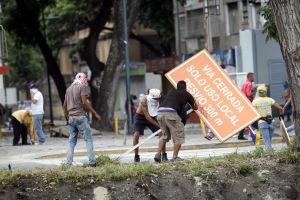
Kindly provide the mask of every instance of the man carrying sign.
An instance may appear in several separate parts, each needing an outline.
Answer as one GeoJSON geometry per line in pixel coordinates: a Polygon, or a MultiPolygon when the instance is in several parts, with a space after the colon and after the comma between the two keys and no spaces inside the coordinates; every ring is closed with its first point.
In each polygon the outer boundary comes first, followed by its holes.
{"type": "Polygon", "coordinates": [[[195,101],[193,97],[190,93],[186,91],[186,82],[181,80],[177,84],[177,90],[172,90],[168,93],[158,111],[158,120],[162,133],[159,140],[159,148],[157,153],[154,158],[155,162],[167,161],[166,146],[166,142],[168,142],[172,137],[174,145],[173,148],[173,161],[178,160],[182,160],[178,157],[178,153],[181,147],[185,140],[184,128],[184,124],[182,122],[182,113],[186,112],[185,106],[188,102],[192,106],[194,110],[197,110],[198,106],[195,101]]]}

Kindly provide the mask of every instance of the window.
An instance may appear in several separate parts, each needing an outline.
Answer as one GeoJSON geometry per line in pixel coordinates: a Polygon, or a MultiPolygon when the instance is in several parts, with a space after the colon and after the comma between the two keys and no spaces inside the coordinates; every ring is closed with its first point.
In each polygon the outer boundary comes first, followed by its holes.
{"type": "Polygon", "coordinates": [[[237,34],[239,30],[239,18],[238,7],[238,3],[236,2],[232,2],[234,3],[228,3],[226,6],[227,15],[226,18],[226,26],[227,34],[229,35],[233,34],[237,34]]]}

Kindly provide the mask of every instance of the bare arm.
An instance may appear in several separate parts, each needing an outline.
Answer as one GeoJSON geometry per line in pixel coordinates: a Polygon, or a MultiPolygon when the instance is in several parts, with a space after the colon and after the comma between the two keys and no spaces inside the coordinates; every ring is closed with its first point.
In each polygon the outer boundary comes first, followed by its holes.
{"type": "Polygon", "coordinates": [[[282,107],[276,102],[271,106],[273,106],[279,110],[280,114],[283,114],[284,111],[282,107]]]}
{"type": "Polygon", "coordinates": [[[100,115],[96,112],[89,101],[88,102],[87,96],[83,95],[84,96],[81,96],[82,101],[86,108],[95,116],[97,120],[101,120],[101,119],[100,115]]]}
{"type": "Polygon", "coordinates": [[[152,124],[159,128],[161,127],[159,125],[158,122],[155,121],[150,115],[148,111],[147,105],[145,104],[141,104],[144,115],[147,120],[152,124]]]}
{"type": "Polygon", "coordinates": [[[66,118],[67,120],[68,118],[68,114],[67,105],[66,98],[65,98],[63,106],[64,114],[66,118]]]}
{"type": "Polygon", "coordinates": [[[283,108],[284,111],[285,109],[291,102],[292,98],[290,96],[289,98],[285,104],[283,108]]]}

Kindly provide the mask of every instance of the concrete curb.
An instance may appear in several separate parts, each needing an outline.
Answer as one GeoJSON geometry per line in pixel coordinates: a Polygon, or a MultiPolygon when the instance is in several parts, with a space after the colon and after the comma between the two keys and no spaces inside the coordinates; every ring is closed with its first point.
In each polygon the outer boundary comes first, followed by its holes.
{"type": "MultiPolygon", "coordinates": [[[[181,149],[182,150],[195,150],[206,149],[227,148],[236,148],[250,146],[254,146],[252,142],[249,140],[250,141],[235,142],[221,143],[201,144],[197,144],[183,145],[181,149]]],[[[96,149],[95,154],[98,155],[105,155],[118,154],[122,154],[126,152],[129,148],[128,149],[123,148],[121,149],[110,149],[98,151],[96,149]]],[[[50,159],[61,158],[66,157],[66,153],[61,153],[57,154],[52,154],[35,158],[36,159],[50,159]]],[[[140,148],[140,152],[144,153],[151,152],[155,152],[157,151],[157,147],[143,147],[145,148],[140,148]]],[[[283,139],[281,137],[277,137],[272,139],[272,144],[275,144],[284,143],[283,139]]],[[[83,152],[74,152],[74,156],[86,156],[86,151],[81,151],[83,152]]],[[[167,147],[167,151],[172,151],[172,147],[167,147]]],[[[261,140],[261,145],[264,145],[263,140],[261,140]]]]}

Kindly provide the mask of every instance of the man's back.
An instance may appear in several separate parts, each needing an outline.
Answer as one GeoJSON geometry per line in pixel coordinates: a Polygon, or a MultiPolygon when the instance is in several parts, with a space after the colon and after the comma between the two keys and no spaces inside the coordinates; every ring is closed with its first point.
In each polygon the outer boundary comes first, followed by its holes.
{"type": "Polygon", "coordinates": [[[44,107],[43,109],[44,102],[42,93],[39,91],[38,91],[34,94],[33,99],[37,100],[37,102],[36,103],[32,103],[31,106],[32,111],[34,115],[40,114],[44,114],[44,107]]]}
{"type": "Polygon", "coordinates": [[[194,99],[190,93],[189,93],[185,90],[176,90],[174,89],[169,92],[163,101],[160,107],[169,107],[175,109],[179,115],[181,114],[182,110],[187,103],[189,103],[192,105],[194,105],[194,99]]]}
{"type": "Polygon", "coordinates": [[[67,89],[65,97],[67,104],[67,109],[70,117],[71,116],[81,116],[85,115],[85,113],[83,103],[81,97],[82,96],[87,96],[88,94],[88,87],[80,84],[73,84],[67,89]]]}

